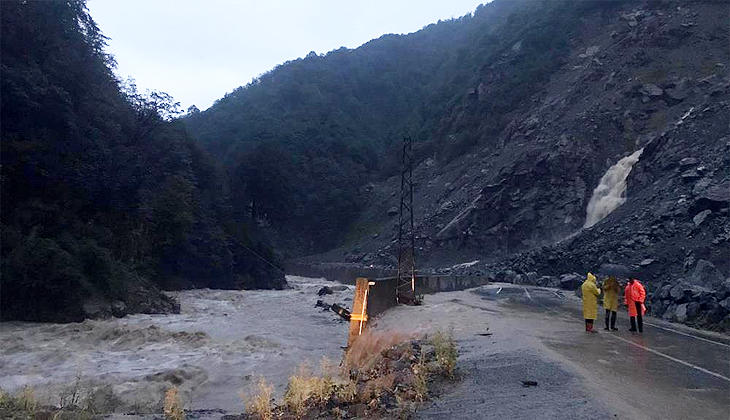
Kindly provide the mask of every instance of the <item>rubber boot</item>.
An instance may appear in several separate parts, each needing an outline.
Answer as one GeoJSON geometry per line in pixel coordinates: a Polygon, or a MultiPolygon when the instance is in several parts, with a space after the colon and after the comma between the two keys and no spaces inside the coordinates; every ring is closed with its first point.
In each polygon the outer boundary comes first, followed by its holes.
{"type": "Polygon", "coordinates": [[[597,333],[599,332],[593,329],[594,324],[594,320],[590,320],[590,322],[588,324],[588,331],[591,333],[597,333]]]}
{"type": "Polygon", "coordinates": [[[629,331],[632,332],[636,332],[636,317],[630,317],[630,321],[631,327],[629,331]]]}
{"type": "Polygon", "coordinates": [[[609,329],[609,324],[611,312],[610,310],[606,310],[605,315],[605,327],[604,329],[608,331],[609,329]]]}

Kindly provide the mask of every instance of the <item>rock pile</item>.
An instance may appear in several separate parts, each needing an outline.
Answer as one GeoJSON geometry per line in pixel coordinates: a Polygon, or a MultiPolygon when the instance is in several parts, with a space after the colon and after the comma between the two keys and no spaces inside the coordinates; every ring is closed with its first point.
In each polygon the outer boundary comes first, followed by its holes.
{"type": "Polygon", "coordinates": [[[702,286],[685,281],[675,282],[664,282],[652,293],[648,297],[648,308],[651,315],[670,321],[674,321],[708,329],[723,331],[730,329],[730,277],[715,291],[702,286]]]}

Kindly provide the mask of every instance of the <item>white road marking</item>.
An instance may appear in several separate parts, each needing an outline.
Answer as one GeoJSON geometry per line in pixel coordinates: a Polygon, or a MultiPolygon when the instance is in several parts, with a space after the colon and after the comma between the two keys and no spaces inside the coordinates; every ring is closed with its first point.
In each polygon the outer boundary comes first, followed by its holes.
{"type": "Polygon", "coordinates": [[[498,294],[502,291],[502,287],[500,287],[497,292],[496,294],[498,294]]]}
{"type": "Polygon", "coordinates": [[[644,346],[629,340],[614,335],[608,334],[604,334],[611,338],[623,341],[637,347],[653,353],[666,358],[673,361],[695,369],[700,371],[722,379],[730,383],[730,378],[715,372],[706,369],[701,367],[677,358],[668,355],[650,348],[644,346]]]}
{"type": "Polygon", "coordinates": [[[712,340],[687,333],[670,328],[661,326],[653,323],[648,322],[644,318],[644,324],[650,325],[654,327],[669,331],[686,336],[700,340],[723,346],[730,348],[730,345],[712,340]]]}
{"type": "Polygon", "coordinates": [[[529,293],[525,287],[523,287],[523,289],[525,293],[530,300],[532,300],[532,299],[529,293]]]}

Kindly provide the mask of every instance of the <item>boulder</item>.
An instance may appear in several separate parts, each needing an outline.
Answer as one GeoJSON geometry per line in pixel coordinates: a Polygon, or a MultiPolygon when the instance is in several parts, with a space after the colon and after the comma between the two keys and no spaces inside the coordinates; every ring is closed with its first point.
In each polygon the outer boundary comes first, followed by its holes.
{"type": "Polygon", "coordinates": [[[574,273],[569,274],[564,274],[560,276],[559,287],[564,290],[575,290],[579,288],[584,281],[584,277],[574,273]]]}
{"type": "Polygon", "coordinates": [[[699,196],[703,194],[711,185],[712,187],[712,181],[710,178],[704,177],[696,182],[693,187],[692,192],[694,195],[699,196]]]}
{"type": "Polygon", "coordinates": [[[699,286],[691,284],[684,282],[680,282],[672,287],[669,293],[671,300],[675,303],[685,303],[690,301],[694,295],[700,292],[708,290],[699,286]]]}
{"type": "Polygon", "coordinates": [[[517,276],[516,272],[512,270],[505,270],[497,273],[495,277],[495,281],[498,282],[510,283],[514,283],[517,276]]]}
{"type": "Polygon", "coordinates": [[[697,262],[689,280],[693,284],[716,289],[718,288],[724,283],[725,279],[721,272],[710,262],[705,260],[700,259],[697,262]]]}
{"type": "Polygon", "coordinates": [[[661,299],[666,299],[670,298],[670,293],[672,289],[675,286],[672,284],[664,284],[666,285],[662,286],[658,293],[658,297],[661,299]]]}
{"type": "Polygon", "coordinates": [[[538,278],[537,283],[539,286],[546,287],[558,287],[560,283],[560,281],[557,277],[551,276],[542,276],[538,278]]]}
{"type": "Polygon", "coordinates": [[[702,224],[711,213],[712,215],[712,210],[708,209],[706,209],[699,213],[693,217],[693,221],[696,226],[698,226],[702,224]]]}
{"type": "Polygon", "coordinates": [[[720,302],[719,301],[719,306],[723,308],[727,311],[730,311],[730,297],[729,297],[727,298],[726,298],[720,302]]]}
{"type": "Polygon", "coordinates": [[[673,88],[670,88],[665,91],[668,97],[676,101],[682,101],[687,98],[690,94],[691,88],[686,84],[680,84],[673,88]]]}
{"type": "Polygon", "coordinates": [[[104,300],[92,299],[83,303],[82,308],[85,318],[97,319],[102,318],[107,318],[112,314],[112,309],[110,303],[104,300]]]}
{"type": "Polygon", "coordinates": [[[709,188],[704,195],[704,198],[711,200],[720,202],[724,202],[726,206],[730,201],[730,178],[725,178],[722,182],[709,188]]]}
{"type": "Polygon", "coordinates": [[[718,289],[718,293],[722,298],[726,297],[730,297],[730,278],[728,278],[722,283],[718,289]]]}
{"type": "Polygon", "coordinates": [[[719,304],[715,303],[712,308],[708,312],[707,318],[709,322],[714,324],[721,322],[728,312],[728,310],[724,308],[719,304]]]}
{"type": "Polygon", "coordinates": [[[327,286],[322,286],[324,287],[320,288],[317,294],[320,296],[331,294],[333,294],[334,293],[332,289],[331,288],[327,286]]]}
{"type": "Polygon", "coordinates": [[[686,311],[686,315],[688,320],[696,319],[700,314],[701,316],[701,305],[697,302],[690,302],[687,306],[686,311]]]}
{"type": "Polygon", "coordinates": [[[112,314],[114,317],[118,317],[119,318],[123,317],[128,313],[127,310],[126,305],[124,302],[120,301],[114,301],[111,306],[112,314]]]}
{"type": "Polygon", "coordinates": [[[650,314],[658,317],[662,315],[668,306],[670,301],[666,300],[657,300],[653,302],[653,303],[649,309],[650,309],[650,314]]]}
{"type": "Polygon", "coordinates": [[[672,304],[667,307],[662,317],[662,319],[667,320],[671,320],[674,318],[677,305],[676,304],[672,304]]]}
{"type": "Polygon", "coordinates": [[[648,266],[654,263],[656,260],[648,258],[643,260],[639,263],[639,266],[644,267],[648,266]]]}
{"type": "Polygon", "coordinates": [[[702,175],[694,169],[690,169],[690,170],[684,172],[680,175],[683,180],[688,181],[692,181],[698,179],[702,177],[702,175]]]}
{"type": "Polygon", "coordinates": [[[688,303],[678,304],[675,310],[674,318],[679,322],[685,322],[687,319],[687,310],[688,304],[686,304],[688,303]]]}
{"type": "MultiPolygon", "coordinates": [[[[529,272],[526,274],[526,278],[527,284],[532,285],[537,285],[538,275],[536,272],[529,272]]],[[[730,283],[729,286],[727,287],[730,287],[730,283]]]]}
{"type": "Polygon", "coordinates": [[[682,168],[689,166],[693,166],[697,164],[699,160],[693,157],[686,157],[688,158],[683,158],[679,163],[682,168]]]}
{"type": "Polygon", "coordinates": [[[652,96],[656,97],[664,95],[663,94],[663,90],[656,85],[655,84],[647,83],[649,84],[645,84],[641,87],[640,92],[648,96],[652,96]]]}
{"type": "Polygon", "coordinates": [[[718,305],[718,300],[713,296],[712,296],[707,299],[701,302],[699,302],[702,311],[706,312],[710,310],[718,305]]]}
{"type": "Polygon", "coordinates": [[[716,184],[703,188],[701,193],[692,203],[689,209],[692,215],[707,209],[715,211],[720,211],[729,207],[730,205],[730,177],[728,177],[716,184]]]}

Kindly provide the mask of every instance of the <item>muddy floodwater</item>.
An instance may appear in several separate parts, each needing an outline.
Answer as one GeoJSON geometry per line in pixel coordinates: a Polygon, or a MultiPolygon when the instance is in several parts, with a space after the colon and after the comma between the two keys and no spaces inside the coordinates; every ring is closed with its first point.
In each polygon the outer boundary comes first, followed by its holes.
{"type": "Polygon", "coordinates": [[[103,389],[117,410],[158,411],[164,391],[178,384],[188,409],[218,409],[233,412],[243,411],[241,393],[253,394],[261,374],[274,386],[278,395],[282,394],[288,378],[302,362],[316,367],[324,356],[339,362],[347,337],[348,324],[332,313],[313,306],[318,299],[350,307],[354,287],[334,284],[325,280],[287,276],[291,289],[283,291],[256,291],[194,290],[174,293],[181,303],[181,313],[177,315],[134,315],[119,319],[93,320],[70,324],[26,323],[13,322],[0,324],[0,388],[14,393],[28,385],[43,403],[58,404],[61,398],[68,398],[75,390],[82,395],[103,389]],[[317,291],[324,285],[335,287],[335,294],[318,297],[317,291]]]}

